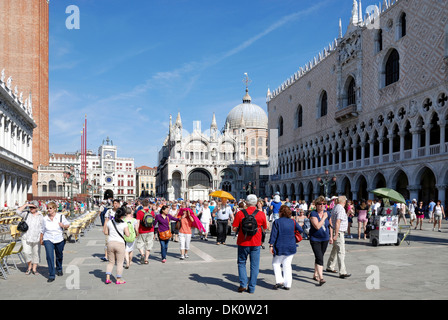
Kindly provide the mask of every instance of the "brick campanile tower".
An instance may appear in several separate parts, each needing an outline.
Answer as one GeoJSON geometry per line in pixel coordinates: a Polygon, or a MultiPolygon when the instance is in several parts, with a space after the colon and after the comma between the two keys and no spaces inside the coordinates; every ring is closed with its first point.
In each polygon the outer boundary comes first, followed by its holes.
{"type": "MultiPolygon", "coordinates": [[[[33,166],[36,171],[39,165],[48,165],[49,161],[49,37],[49,0],[1,0],[0,5],[1,26],[0,33],[0,70],[5,69],[5,74],[13,78],[12,87],[18,86],[19,92],[23,92],[26,97],[31,93],[33,110],[33,117],[37,127],[33,132],[33,166]]],[[[33,176],[33,194],[37,196],[37,171],[33,176]]]]}

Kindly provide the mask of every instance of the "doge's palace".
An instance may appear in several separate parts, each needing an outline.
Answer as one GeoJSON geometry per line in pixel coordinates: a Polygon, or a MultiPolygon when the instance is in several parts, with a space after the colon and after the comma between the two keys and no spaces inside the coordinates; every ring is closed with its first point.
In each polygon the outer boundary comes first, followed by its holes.
{"type": "Polygon", "coordinates": [[[279,191],[283,197],[311,201],[324,191],[319,179],[324,177],[327,169],[331,178],[335,177],[336,181],[327,185],[330,195],[343,194],[354,200],[375,198],[371,190],[380,187],[388,187],[398,190],[405,198],[423,200],[426,204],[431,200],[440,199],[446,206],[448,179],[448,48],[448,7],[446,1],[428,0],[383,0],[368,15],[362,10],[361,1],[354,0],[351,18],[345,31],[340,20],[336,38],[308,63],[296,72],[280,86],[267,94],[269,129],[278,129],[278,161],[275,172],[271,173],[266,189],[267,195],[279,191]]]}

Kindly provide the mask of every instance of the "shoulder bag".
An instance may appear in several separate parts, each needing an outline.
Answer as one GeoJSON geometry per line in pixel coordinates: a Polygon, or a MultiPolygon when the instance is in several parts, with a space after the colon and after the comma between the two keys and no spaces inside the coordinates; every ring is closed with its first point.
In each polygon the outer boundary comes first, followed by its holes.
{"type": "Polygon", "coordinates": [[[298,243],[303,240],[302,236],[299,230],[295,228],[296,224],[296,221],[293,220],[294,226],[294,231],[296,243],[298,243]]]}
{"type": "Polygon", "coordinates": [[[25,218],[21,220],[17,227],[17,230],[21,232],[26,232],[29,228],[28,223],[27,225],[26,221],[30,212],[28,212],[25,218]]]}

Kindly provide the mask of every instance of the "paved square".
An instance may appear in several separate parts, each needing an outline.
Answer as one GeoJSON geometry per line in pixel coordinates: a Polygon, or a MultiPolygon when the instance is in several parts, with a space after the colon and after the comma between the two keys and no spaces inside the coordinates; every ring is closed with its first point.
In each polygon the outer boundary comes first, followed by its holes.
{"type": "MultiPolygon", "coordinates": [[[[216,245],[214,237],[210,237],[208,242],[202,241],[196,236],[192,241],[188,259],[180,260],[179,243],[170,242],[166,264],[161,263],[159,242],[155,242],[154,248],[148,265],[140,265],[134,256],[134,262],[128,270],[124,270],[123,278],[128,282],[124,285],[104,284],[106,264],[99,259],[103,257],[105,240],[98,219],[96,225],[82,237],[78,243],[67,243],[64,252],[64,275],[52,283],[46,283],[47,271],[44,248],[41,252],[41,263],[38,269],[39,275],[25,275],[25,265],[18,264],[20,270],[13,270],[7,280],[0,279],[0,299],[16,300],[29,299],[54,300],[58,299],[83,300],[97,299],[162,300],[208,300],[225,301],[242,299],[252,301],[269,300],[359,299],[363,300],[416,299],[445,299],[448,295],[446,265],[448,249],[448,230],[446,220],[443,224],[442,232],[432,231],[432,226],[424,221],[424,230],[412,230],[408,238],[410,242],[404,242],[399,246],[390,245],[374,247],[366,240],[346,239],[346,263],[348,271],[352,276],[346,279],[340,279],[337,274],[324,273],[327,283],[320,288],[313,279],[314,257],[308,241],[303,239],[293,261],[293,284],[291,290],[272,290],[275,281],[268,246],[262,252],[257,286],[254,294],[237,293],[238,281],[236,258],[237,253],[236,240],[233,236],[227,236],[227,245],[216,245]]],[[[330,244],[325,255],[325,260],[329,258],[330,244]]]]}

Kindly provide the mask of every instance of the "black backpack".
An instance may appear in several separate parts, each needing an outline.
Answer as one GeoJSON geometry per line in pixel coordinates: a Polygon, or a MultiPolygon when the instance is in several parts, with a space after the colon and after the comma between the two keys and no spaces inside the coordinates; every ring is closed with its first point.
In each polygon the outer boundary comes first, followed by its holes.
{"type": "Polygon", "coordinates": [[[244,215],[244,217],[241,222],[241,229],[244,235],[247,236],[254,236],[258,231],[258,225],[257,221],[255,217],[259,210],[255,210],[250,216],[244,208],[242,211],[244,215]]]}

